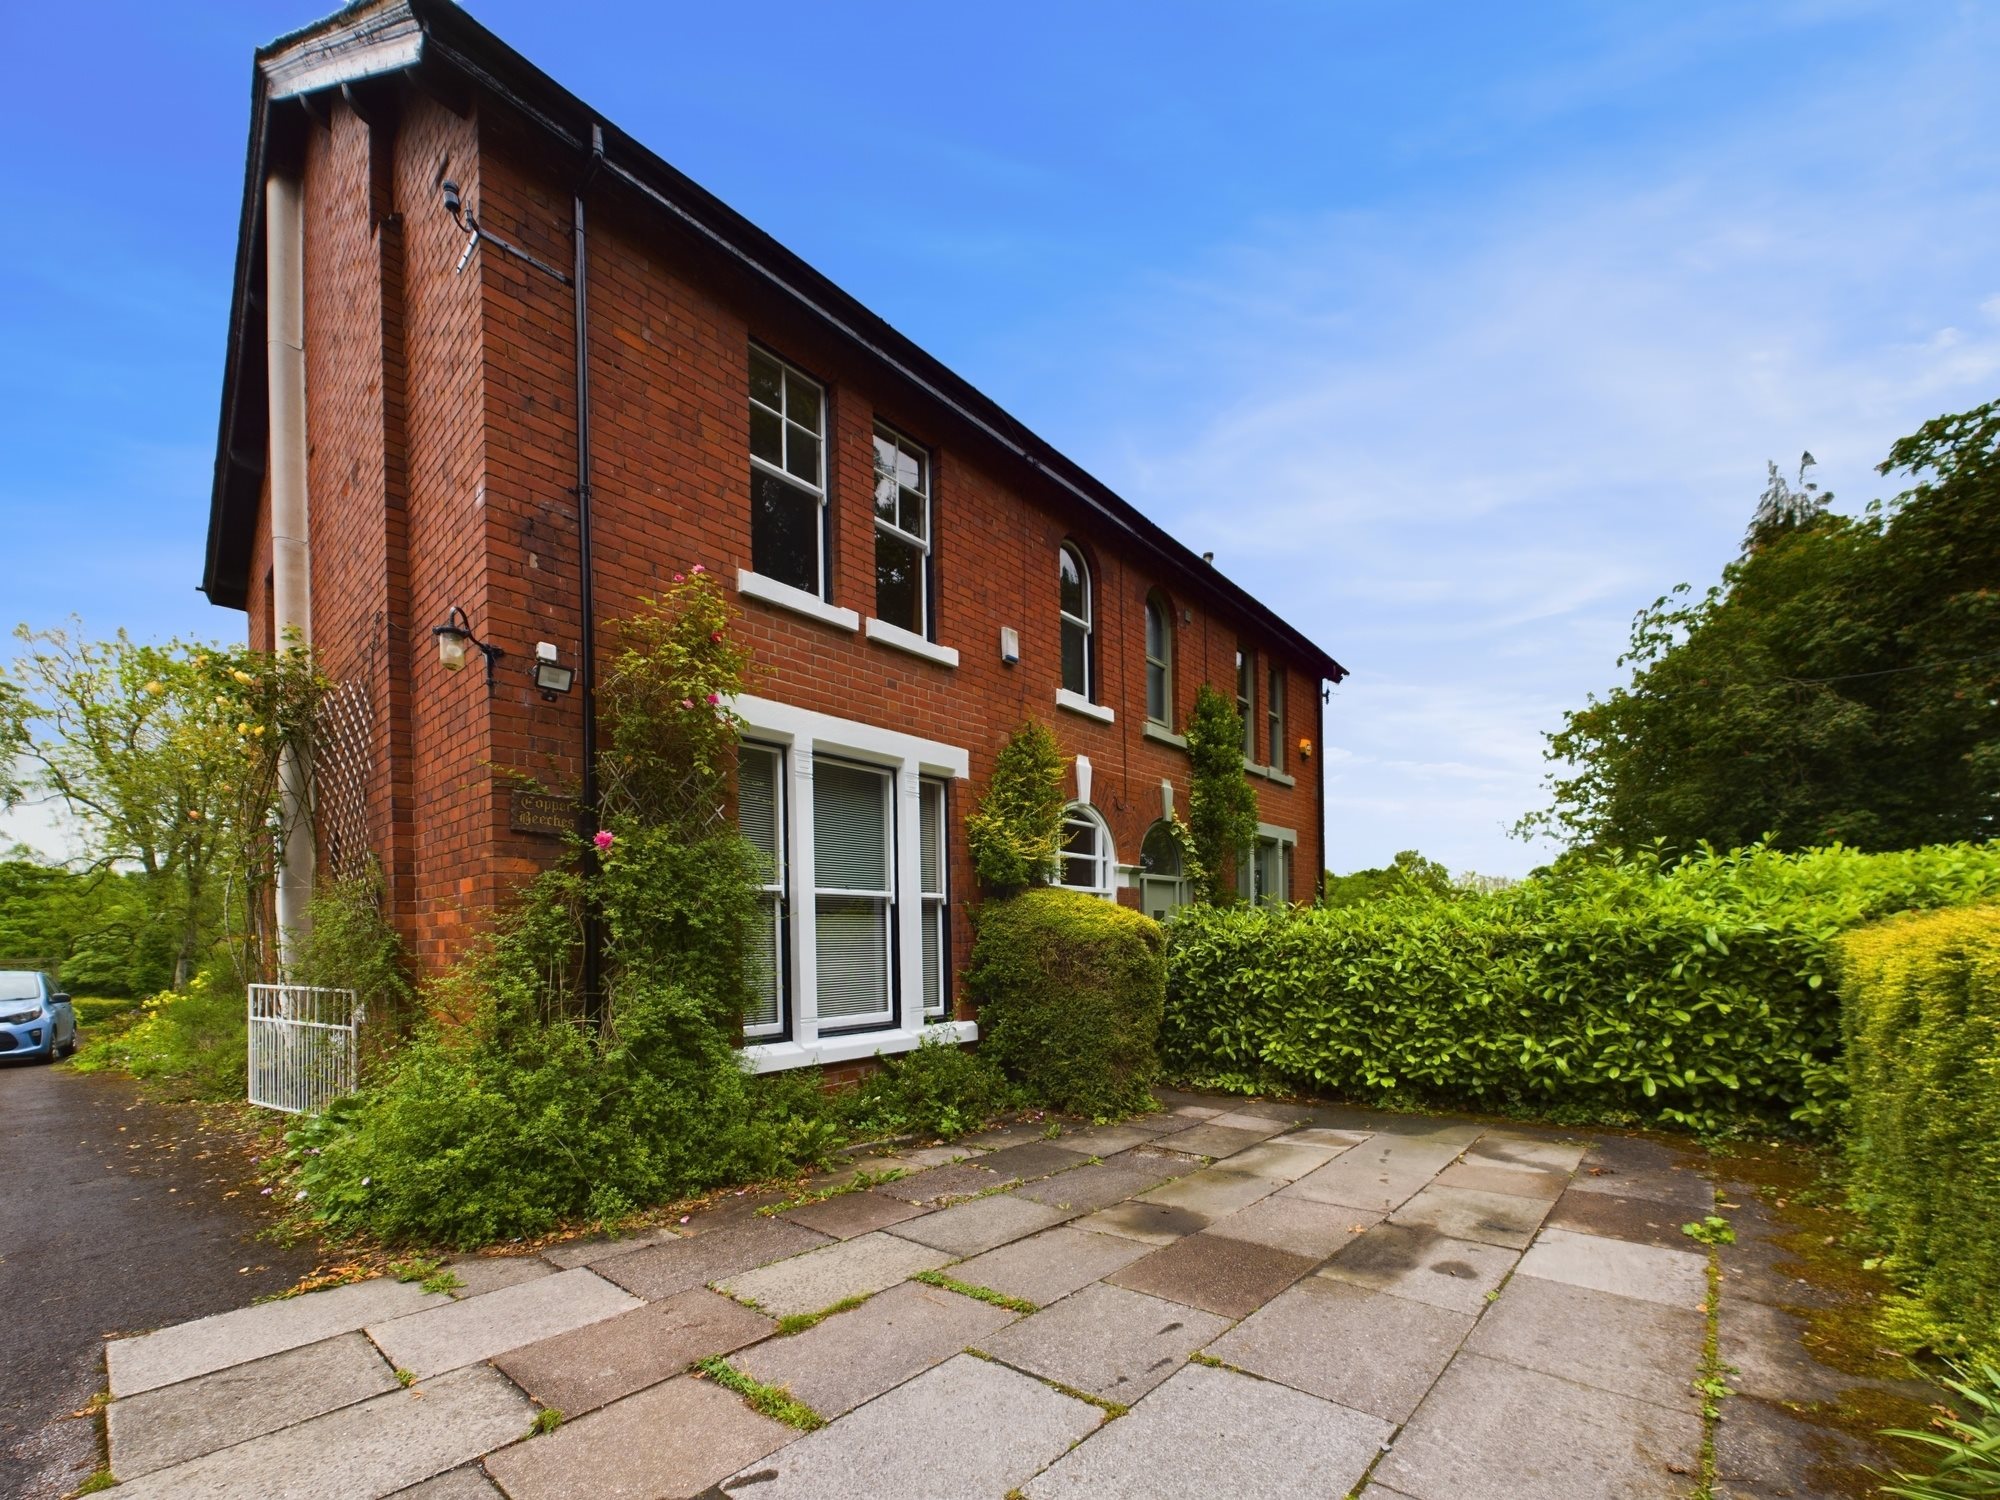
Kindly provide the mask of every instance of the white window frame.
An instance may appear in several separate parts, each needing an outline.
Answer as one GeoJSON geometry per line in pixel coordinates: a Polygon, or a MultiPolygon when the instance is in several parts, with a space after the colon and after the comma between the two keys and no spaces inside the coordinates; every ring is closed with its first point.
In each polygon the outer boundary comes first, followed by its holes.
{"type": "Polygon", "coordinates": [[[1247,850],[1240,852],[1237,863],[1237,887],[1239,896],[1252,904],[1261,906],[1290,904],[1290,891],[1298,840],[1296,829],[1260,823],[1256,842],[1247,850]],[[1274,898],[1271,892],[1263,888],[1259,875],[1262,855],[1268,849],[1276,849],[1285,889],[1274,898]]]}
{"type": "Polygon", "coordinates": [[[1107,822],[1096,808],[1087,802],[1075,801],[1065,806],[1062,823],[1065,846],[1067,841],[1067,830],[1073,825],[1088,825],[1095,831],[1097,848],[1094,857],[1097,881],[1090,885],[1075,885],[1068,882],[1069,862],[1076,857],[1064,853],[1060,857],[1058,884],[1067,889],[1078,891],[1108,900],[1115,900],[1118,872],[1114,843],[1107,822]]]}
{"type": "Polygon", "coordinates": [[[751,739],[744,742],[742,749],[771,756],[774,761],[773,797],[777,856],[773,879],[759,884],[758,895],[772,898],[774,933],[773,951],[776,965],[777,1017],[775,1023],[753,1023],[746,1017],[742,1033],[747,1038],[769,1038],[786,1036],[790,1021],[790,978],[788,956],[789,901],[787,883],[788,820],[786,812],[786,782],[787,758],[784,747],[751,739]]]}
{"type": "MultiPolygon", "coordinates": [[[[1080,692],[1063,683],[1059,689],[1058,702],[1066,695],[1093,705],[1097,699],[1097,686],[1094,668],[1094,582],[1089,564],[1080,547],[1068,540],[1059,545],[1058,582],[1059,619],[1061,623],[1079,627],[1083,635],[1083,686],[1080,692]],[[1061,559],[1066,556],[1075,563],[1081,582],[1083,612],[1080,617],[1061,607],[1061,559]]],[[[1062,661],[1060,631],[1059,625],[1058,657],[1059,683],[1062,661]]]]}
{"type": "MultiPolygon", "coordinates": [[[[895,839],[895,888],[905,892],[921,892],[919,797],[924,777],[955,781],[969,777],[970,752],[963,748],[746,694],[730,702],[748,740],[785,747],[788,779],[785,797],[789,903],[794,916],[788,935],[791,984],[791,1036],[744,1046],[743,1065],[756,1072],[838,1063],[910,1051],[929,1037],[964,1042],[979,1038],[975,1021],[929,1022],[923,1013],[921,900],[901,900],[893,908],[892,938],[896,960],[891,1025],[876,1030],[820,1029],[815,924],[796,915],[814,909],[813,780],[816,755],[894,772],[895,839]]],[[[847,1028],[852,1018],[836,1018],[833,1028],[847,1028]]]]}
{"type": "Polygon", "coordinates": [[[1146,722],[1171,732],[1174,728],[1175,692],[1173,660],[1175,647],[1173,612],[1167,601],[1157,590],[1149,594],[1145,602],[1145,634],[1144,651],[1146,670],[1146,722]],[[1163,712],[1157,716],[1153,711],[1152,678],[1155,667],[1160,671],[1164,696],[1163,712]],[[1160,632],[1160,654],[1156,656],[1152,649],[1152,625],[1157,616],[1160,632]]]}
{"type": "MultiPolygon", "coordinates": [[[[898,825],[895,769],[836,755],[816,756],[816,760],[870,776],[884,784],[881,831],[886,887],[876,889],[819,885],[815,868],[812,913],[817,924],[820,901],[863,901],[875,904],[880,912],[884,974],[883,1002],[879,1010],[821,1018],[822,1029],[829,1034],[882,1028],[894,1024],[897,1012],[897,991],[901,975],[895,935],[898,923],[899,865],[897,843],[898,825]]],[[[815,995],[818,982],[815,970],[815,995]]]]}
{"type": "Polygon", "coordinates": [[[1236,651],[1236,699],[1243,726],[1243,755],[1246,763],[1254,763],[1258,721],[1255,710],[1256,678],[1256,654],[1254,649],[1239,644],[1236,651]]]}
{"type": "MultiPolygon", "coordinates": [[[[830,601],[830,577],[827,562],[827,527],[828,397],[825,385],[763,346],[751,344],[750,359],[763,357],[780,369],[780,408],[774,409],[754,396],[746,383],[745,397],[749,407],[772,414],[779,419],[781,440],[780,463],[774,464],[752,451],[748,452],[752,470],[765,472],[816,500],[815,518],[816,584],[810,595],[822,601],[830,601]],[[790,451],[790,431],[795,426],[814,437],[818,448],[815,480],[810,485],[781,463],[790,451]],[[789,392],[783,376],[792,376],[812,387],[818,394],[819,427],[815,432],[789,416],[789,392]]],[[[758,573],[775,587],[796,590],[796,586],[758,573]]]]}
{"type": "Polygon", "coordinates": [[[917,837],[922,840],[922,802],[927,795],[936,795],[937,801],[934,860],[938,875],[936,889],[924,887],[921,880],[921,847],[919,853],[919,880],[920,922],[926,925],[935,922],[938,930],[936,970],[926,969],[919,977],[920,1007],[926,1020],[945,1018],[950,1006],[949,820],[951,803],[947,779],[925,774],[919,777],[917,837]],[[921,982],[935,977],[938,999],[935,1007],[921,998],[921,982]]]}
{"type": "MultiPolygon", "coordinates": [[[[874,514],[876,531],[916,549],[919,555],[918,576],[918,623],[914,632],[879,619],[880,606],[879,572],[875,602],[878,623],[906,634],[914,634],[926,641],[936,640],[931,585],[933,513],[933,462],[930,450],[878,419],[874,432],[875,441],[889,443],[900,453],[906,452],[916,458],[921,467],[922,489],[913,492],[921,496],[923,515],[923,536],[913,535],[895,522],[884,519],[879,505],[872,494],[870,501],[874,514]]],[[[906,489],[897,478],[898,502],[906,489]]]]}
{"type": "Polygon", "coordinates": [[[1285,672],[1281,665],[1267,659],[1264,680],[1265,696],[1264,715],[1267,762],[1268,769],[1275,772],[1282,770],[1285,760],[1285,672]]]}

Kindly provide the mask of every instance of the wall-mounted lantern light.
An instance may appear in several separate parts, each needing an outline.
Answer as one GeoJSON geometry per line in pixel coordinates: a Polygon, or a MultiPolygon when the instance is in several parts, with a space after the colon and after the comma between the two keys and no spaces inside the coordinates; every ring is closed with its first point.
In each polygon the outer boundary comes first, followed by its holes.
{"type": "Polygon", "coordinates": [[[486,679],[489,692],[493,690],[495,662],[506,654],[500,647],[478,640],[472,633],[468,617],[460,607],[453,605],[449,611],[446,623],[434,628],[432,632],[438,646],[440,665],[449,671],[458,671],[465,665],[468,646],[478,649],[485,657],[486,679]]]}
{"type": "Polygon", "coordinates": [[[570,691],[574,676],[574,668],[559,665],[557,648],[552,642],[537,642],[534,678],[544,700],[554,701],[558,695],[570,691]]]}

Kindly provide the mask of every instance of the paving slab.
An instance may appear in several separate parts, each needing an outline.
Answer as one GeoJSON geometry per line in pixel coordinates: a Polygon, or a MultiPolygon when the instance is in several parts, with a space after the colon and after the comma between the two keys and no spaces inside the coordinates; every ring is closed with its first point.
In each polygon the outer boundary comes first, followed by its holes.
{"type": "Polygon", "coordinates": [[[1204,1168],[1206,1161],[1200,1156],[1173,1150],[1171,1137],[1163,1141],[1148,1142],[1102,1159],[1102,1165],[1157,1174],[1162,1179],[1187,1175],[1204,1168]]]}
{"type": "Polygon", "coordinates": [[[1045,1140],[1049,1126],[1046,1121],[1022,1121],[962,1135],[956,1138],[952,1144],[957,1147],[973,1151],[994,1151],[1015,1145],[1045,1140]]]}
{"type": "Polygon", "coordinates": [[[468,1257],[450,1262],[448,1268],[457,1278],[460,1284],[452,1294],[460,1298],[479,1295],[553,1274],[556,1268],[549,1262],[536,1256],[512,1256],[508,1257],[468,1257]]]}
{"type": "Polygon", "coordinates": [[[1871,1492],[1875,1476],[1891,1467],[1890,1456],[1838,1428],[1816,1425],[1757,1399],[1739,1397],[1728,1402],[1716,1431],[1717,1482],[1714,1491],[1719,1500],[1843,1500],[1871,1492]]]}
{"type": "Polygon", "coordinates": [[[1097,1282],[996,1333],[980,1347],[1005,1363],[1106,1399],[1130,1405],[1170,1376],[1195,1350],[1212,1341],[1229,1326],[1225,1318],[1120,1287],[1097,1282]]]}
{"type": "Polygon", "coordinates": [[[1141,1129],[1129,1124],[1098,1126],[1069,1131],[1051,1140],[1050,1144],[1083,1156],[1107,1156],[1153,1140],[1159,1133],[1141,1129]]]}
{"type": "Polygon", "coordinates": [[[1177,1239],[1105,1278],[1108,1282],[1232,1319],[1245,1317],[1316,1266],[1317,1257],[1296,1254],[1254,1242],[1220,1237],[1204,1232],[1177,1239]]]}
{"type": "Polygon", "coordinates": [[[1054,1207],[1005,1192],[957,1204],[895,1227],[895,1235],[962,1257],[978,1254],[1009,1242],[1045,1230],[1073,1216],[1074,1210],[1054,1207]]]}
{"type": "Polygon", "coordinates": [[[109,1341],[105,1346],[110,1388],[114,1397],[131,1395],[360,1329],[366,1324],[450,1304],[447,1294],[423,1292],[417,1284],[375,1278],[339,1287],[244,1308],[177,1325],[137,1337],[109,1341]]]}
{"type": "Polygon", "coordinates": [[[1467,1159],[1494,1166],[1555,1172],[1566,1176],[1575,1171],[1589,1147],[1586,1142],[1489,1129],[1465,1149],[1467,1159]]]}
{"type": "Polygon", "coordinates": [[[1138,1201],[1187,1209],[1205,1215],[1211,1220],[1230,1214],[1275,1192],[1281,1184],[1272,1179],[1219,1166],[1205,1169],[1170,1181],[1141,1194],[1138,1201]]]}
{"type": "Polygon", "coordinates": [[[1372,1138],[1373,1132],[1318,1125],[1308,1125],[1291,1131],[1273,1139],[1288,1144],[1312,1145],[1338,1152],[1343,1152],[1372,1138]]]}
{"type": "Polygon", "coordinates": [[[1150,1252],[1148,1243],[1122,1236],[1096,1233],[1070,1227],[1058,1227],[989,1251],[952,1267],[950,1273],[955,1279],[1046,1305],[1106,1276],[1150,1252]]]}
{"type": "Polygon", "coordinates": [[[1728,1382],[1737,1394],[1750,1398],[1793,1403],[1835,1402],[1870,1391],[1902,1397],[1916,1407],[1936,1401],[1936,1391],[1916,1381],[1864,1376],[1843,1371],[1816,1358],[1805,1340],[1812,1324],[1795,1312],[1724,1295],[1718,1325],[1718,1352],[1723,1362],[1734,1369],[1728,1382]]]}
{"type": "Polygon", "coordinates": [[[1455,1360],[1375,1472],[1383,1482],[1419,1500],[1675,1500],[1686,1495],[1700,1462],[1700,1417],[1467,1353],[1455,1360]]]}
{"type": "Polygon", "coordinates": [[[681,1237],[672,1227],[661,1226],[635,1233],[616,1237],[590,1237],[552,1246],[543,1252],[543,1258],[553,1266],[564,1269],[598,1264],[606,1260],[630,1254],[657,1244],[670,1243],[681,1237]]]}
{"type": "Polygon", "coordinates": [[[399,1389],[119,1485],[120,1500],[372,1500],[441,1474],[524,1435],[535,1408],[503,1375],[483,1365],[456,1370],[409,1390],[399,1389]]]}
{"type": "Polygon", "coordinates": [[[458,1468],[406,1489],[397,1491],[386,1500],[504,1500],[502,1494],[487,1477],[482,1467],[475,1463],[458,1468]]]}
{"type": "Polygon", "coordinates": [[[1295,1142],[1289,1137],[1280,1137],[1252,1146],[1230,1157],[1227,1164],[1230,1169],[1273,1179],[1281,1183],[1290,1183],[1325,1165],[1348,1148],[1330,1148],[1295,1142]]]}
{"type": "Polygon", "coordinates": [[[1542,1232],[1519,1264],[1519,1274],[1684,1308],[1697,1308],[1707,1297],[1706,1255],[1551,1229],[1542,1232]]]}
{"type": "Polygon", "coordinates": [[[422,1379],[636,1308],[640,1300],[586,1268],[578,1268],[368,1327],[365,1331],[396,1368],[409,1370],[422,1379]]]}
{"type": "Polygon", "coordinates": [[[1077,1228],[1092,1232],[1112,1234],[1152,1244],[1166,1244],[1184,1235],[1198,1232],[1211,1222],[1208,1215],[1175,1205],[1133,1200],[1105,1209],[1074,1222],[1077,1228]]]}
{"type": "Polygon", "coordinates": [[[836,1239],[846,1239],[908,1220],[927,1212],[921,1206],[871,1189],[840,1194],[788,1210],[778,1217],[836,1239]]]}
{"type": "Polygon", "coordinates": [[[1159,1112],[1130,1118],[1120,1123],[1158,1138],[1164,1138],[1203,1122],[1198,1119],[1175,1112],[1159,1112]]]}
{"type": "Polygon", "coordinates": [[[830,1237],[779,1216],[753,1218],[685,1240],[657,1245],[601,1265],[600,1274],[646,1300],[661,1299],[831,1243],[830,1237]]]}
{"type": "Polygon", "coordinates": [[[363,1334],[354,1332],[111,1402],[106,1414],[112,1473],[123,1482],[398,1388],[394,1373],[363,1334]]]}
{"type": "Polygon", "coordinates": [[[1435,1180],[1439,1186],[1530,1197],[1546,1201],[1557,1200],[1571,1180],[1567,1173],[1537,1168],[1500,1165],[1486,1159],[1476,1159],[1469,1154],[1445,1168],[1435,1180]]]}
{"type": "Polygon", "coordinates": [[[816,1249],[778,1263],[739,1274],[718,1283],[718,1289],[780,1317],[819,1311],[849,1298],[877,1293],[922,1270],[936,1269],[955,1258],[947,1252],[878,1231],[816,1249]]]}
{"type": "Polygon", "coordinates": [[[1452,1238],[1498,1245],[1518,1250],[1525,1249],[1550,1209],[1549,1200],[1432,1185],[1421,1190],[1390,1215],[1391,1222],[1426,1226],[1452,1238]]]}
{"type": "Polygon", "coordinates": [[[1006,1187],[1017,1180],[1017,1174],[989,1170],[970,1161],[937,1167],[885,1184],[874,1190],[920,1205],[933,1205],[1006,1187]]]}
{"type": "Polygon", "coordinates": [[[573,1417],[680,1373],[696,1360],[733,1351],[775,1331],[774,1320],[706,1289],[695,1289],[498,1355],[493,1362],[539,1403],[573,1417]]]}
{"type": "Polygon", "coordinates": [[[1744,1299],[1779,1307],[1837,1307],[1843,1302],[1840,1292],[1796,1274],[1805,1268],[1795,1251],[1785,1242],[1793,1230],[1770,1206],[1746,1191],[1730,1198],[1737,1206],[1727,1211],[1737,1239],[1721,1253],[1725,1303],[1744,1299]]]}
{"type": "Polygon", "coordinates": [[[1488,1294],[1501,1284],[1520,1258],[1517,1251],[1489,1244],[1453,1239],[1422,1225],[1404,1225],[1388,1222],[1367,1230],[1320,1268],[1318,1275],[1475,1316],[1486,1307],[1488,1294]]]}
{"type": "Polygon", "coordinates": [[[1474,1323],[1474,1316],[1316,1276],[1300,1281],[1208,1347],[1207,1352],[1228,1364],[1390,1422],[1401,1423],[1413,1412],[1474,1323]]]}
{"type": "Polygon", "coordinates": [[[1432,1181],[1456,1154],[1456,1148],[1381,1136],[1354,1148],[1280,1190],[1289,1196],[1386,1213],[1398,1207],[1432,1181]]]}
{"type": "Polygon", "coordinates": [[[1224,1238],[1248,1241],[1320,1261],[1340,1250],[1377,1223],[1381,1216],[1369,1212],[1274,1194],[1213,1222],[1205,1232],[1224,1238]]]}
{"type": "Polygon", "coordinates": [[[1086,1212],[1120,1203],[1169,1179],[1174,1173],[1128,1163],[1129,1157],[1121,1156],[1109,1162],[1083,1165],[1054,1177],[1023,1185],[1013,1190],[1013,1195],[1050,1206],[1086,1212]]]}
{"type": "Polygon", "coordinates": [[[1567,1191],[1556,1202],[1546,1222],[1547,1227],[1671,1248],[1688,1248],[1692,1242],[1681,1231],[1682,1225],[1702,1216],[1698,1212],[1653,1198],[1624,1196],[1598,1191],[1567,1191]]]}
{"type": "Polygon", "coordinates": [[[1573,1190],[1608,1192],[1630,1197],[1645,1197],[1682,1206],[1691,1214],[1711,1212],[1713,1185],[1700,1174],[1701,1159],[1654,1141],[1625,1137],[1602,1137],[1595,1141],[1584,1156],[1572,1184],[1573,1190]]]}
{"type": "Polygon", "coordinates": [[[978,1163],[983,1169],[1014,1175],[1017,1180],[1025,1182],[1074,1169],[1079,1165],[1076,1153],[1062,1148],[1049,1141],[1039,1140],[1007,1146],[979,1159],[978,1163]]]}
{"type": "Polygon", "coordinates": [[[1016,1488],[1098,1426],[1103,1414],[1088,1404],[1055,1391],[1029,1376],[962,1354],[887,1393],[844,1418],[781,1449],[768,1460],[745,1467],[719,1487],[720,1495],[755,1500],[816,1500],[850,1496],[878,1500],[993,1500],[1016,1488]]]}
{"type": "Polygon", "coordinates": [[[1239,1128],[1220,1123],[1226,1116],[1218,1120],[1206,1122],[1166,1138],[1174,1151],[1223,1159],[1282,1132],[1282,1128],[1274,1122],[1262,1122],[1262,1128],[1239,1128]]]}
{"type": "Polygon", "coordinates": [[[1030,1500],[1160,1500],[1160,1496],[1253,1497],[1257,1500],[1326,1500],[1350,1492],[1393,1429],[1388,1423],[1296,1391],[1230,1371],[1189,1364],[1180,1369],[1121,1420],[1107,1424],[1022,1488],[1030,1500]]]}
{"type": "Polygon", "coordinates": [[[936,1169],[975,1157],[978,1153],[960,1143],[946,1146],[896,1148],[893,1153],[899,1165],[919,1169],[936,1169]]]}
{"type": "Polygon", "coordinates": [[[758,1414],[732,1393],[711,1382],[684,1376],[647,1388],[533,1440],[518,1443],[488,1457],[485,1465],[511,1500],[689,1500],[733,1472],[776,1451],[799,1436],[796,1430],[758,1414]]]}
{"type": "Polygon", "coordinates": [[[795,1336],[770,1339],[734,1357],[733,1364],[762,1382],[788,1389],[794,1397],[828,1418],[839,1416],[988,1337],[1021,1315],[951,1291],[906,1281],[795,1336]]]}
{"type": "Polygon", "coordinates": [[[1707,1322],[1700,1312],[1524,1276],[1511,1280],[1466,1342],[1468,1351],[1610,1392],[1697,1413],[1701,1403],[1691,1387],[1701,1362],[1707,1322]]]}

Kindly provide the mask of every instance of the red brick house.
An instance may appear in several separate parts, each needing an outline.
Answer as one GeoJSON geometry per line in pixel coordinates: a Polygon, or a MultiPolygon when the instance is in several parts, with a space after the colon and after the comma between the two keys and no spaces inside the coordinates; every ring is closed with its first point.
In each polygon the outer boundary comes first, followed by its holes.
{"type": "MultiPolygon", "coordinates": [[[[736,595],[760,674],[743,702],[742,826],[779,858],[768,900],[774,981],[748,1028],[760,1068],[853,1059],[906,1047],[939,1019],[977,1034],[952,982],[973,884],[961,823],[1008,732],[1029,714],[1050,722],[1075,765],[1064,881],[1160,913],[1184,899],[1162,815],[1187,806],[1185,725],[1199,683],[1236,684],[1265,834],[1242,879],[1262,899],[1310,899],[1323,861],[1322,690],[1345,671],[1331,656],[791,253],[567,93],[454,5],[437,0],[371,0],[267,46],[258,55],[203,591],[216,604],[248,612],[251,641],[273,648],[297,628],[346,692],[353,805],[339,830],[320,812],[318,861],[365,845],[386,874],[392,918],[427,967],[448,961],[469,929],[558,849],[507,773],[582,784],[594,653],[608,648],[600,627],[699,562],[736,595]],[[448,672],[433,632],[456,623],[500,655],[448,672]]],[[[282,900],[296,919],[316,855],[299,846],[282,900]]]]}

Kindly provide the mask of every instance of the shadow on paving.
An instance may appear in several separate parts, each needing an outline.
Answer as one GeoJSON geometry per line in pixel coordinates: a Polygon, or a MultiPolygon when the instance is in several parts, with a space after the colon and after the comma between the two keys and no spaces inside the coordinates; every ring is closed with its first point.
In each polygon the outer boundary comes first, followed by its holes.
{"type": "Polygon", "coordinates": [[[7,1285],[7,1312],[0,1324],[0,1500],[43,1500],[73,1491],[101,1462],[95,1422],[68,1418],[105,1386],[102,1337],[175,1323],[246,1304],[258,1296],[287,1288],[313,1268],[313,1247],[279,1250],[253,1238],[262,1221],[252,1209],[221,1197],[242,1159],[190,1127],[190,1114],[143,1101],[130,1081],[75,1073],[66,1068],[0,1062],[0,1258],[7,1285]]]}

